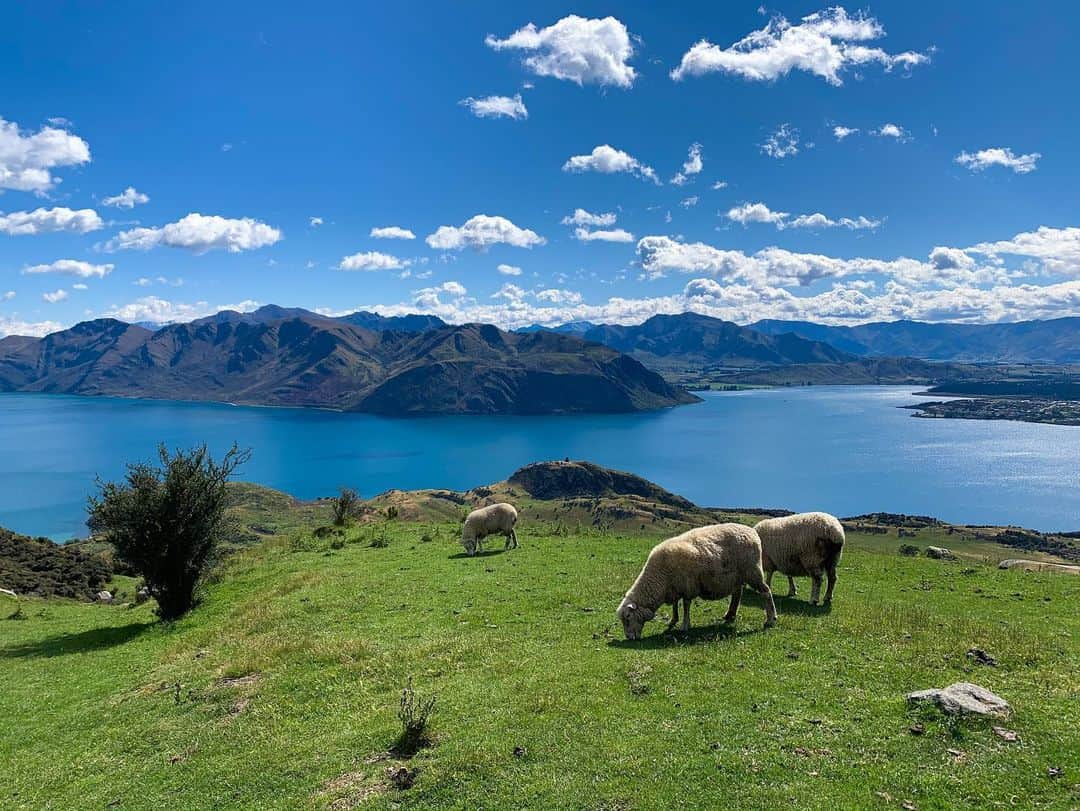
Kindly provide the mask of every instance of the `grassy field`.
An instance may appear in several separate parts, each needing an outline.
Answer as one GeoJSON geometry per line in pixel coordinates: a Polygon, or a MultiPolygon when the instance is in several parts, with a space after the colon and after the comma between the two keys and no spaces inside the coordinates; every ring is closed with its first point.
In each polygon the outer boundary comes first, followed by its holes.
{"type": "Polygon", "coordinates": [[[4,809],[174,809],[525,808],[652,809],[682,807],[903,808],[1075,808],[1080,806],[1079,577],[1002,571],[975,560],[948,562],[898,556],[895,537],[851,536],[831,611],[779,597],[780,626],[764,633],[761,603],[748,594],[735,629],[718,625],[727,604],[696,602],[690,635],[663,635],[663,623],[651,623],[642,642],[625,643],[613,612],[659,532],[603,531],[547,521],[523,523],[520,549],[467,559],[456,542],[459,524],[376,520],[329,538],[275,526],[269,538],[233,556],[192,615],[168,627],[155,623],[151,605],[129,607],[32,600],[0,603],[0,802],[4,809]],[[904,692],[966,680],[981,684],[1011,701],[1016,715],[1004,723],[1020,740],[1007,743],[984,721],[947,722],[931,709],[909,710],[904,692]],[[421,696],[438,694],[429,729],[434,743],[405,762],[389,752],[399,734],[398,699],[409,682],[421,696]],[[412,788],[394,788],[386,774],[400,764],[417,771],[412,788]],[[997,658],[997,667],[976,664],[965,652],[977,645],[997,658]]]}

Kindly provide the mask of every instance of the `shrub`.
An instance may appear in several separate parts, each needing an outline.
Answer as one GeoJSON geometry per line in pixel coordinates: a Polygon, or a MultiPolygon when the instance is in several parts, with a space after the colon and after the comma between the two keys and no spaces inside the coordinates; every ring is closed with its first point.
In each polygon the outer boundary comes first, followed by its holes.
{"type": "Polygon", "coordinates": [[[333,523],[336,526],[343,526],[353,517],[357,510],[360,499],[358,494],[354,489],[342,487],[338,495],[332,501],[333,523]]]}
{"type": "Polygon", "coordinates": [[[910,544],[902,544],[899,548],[899,555],[915,557],[919,555],[920,551],[918,547],[910,544]]]}
{"type": "Polygon", "coordinates": [[[123,483],[98,483],[100,494],[89,499],[89,527],[115,547],[117,556],[141,576],[158,604],[158,615],[166,621],[183,615],[195,605],[197,590],[204,580],[218,546],[227,535],[225,512],[227,498],[226,483],[233,472],[250,457],[250,452],[233,446],[218,463],[211,457],[205,445],[171,454],[162,443],[158,451],[160,466],[144,463],[130,464],[123,483]]]}
{"type": "Polygon", "coordinates": [[[385,548],[389,546],[389,538],[383,534],[372,538],[370,545],[373,548],[385,548]]]}
{"type": "Polygon", "coordinates": [[[414,691],[411,683],[402,691],[398,715],[403,730],[394,748],[394,752],[402,757],[410,757],[422,748],[430,744],[427,734],[427,726],[436,703],[437,696],[433,694],[426,700],[421,700],[414,691]]]}
{"type": "Polygon", "coordinates": [[[398,507],[394,505],[389,505],[386,510],[386,515],[388,520],[393,520],[397,518],[399,513],[398,507]]]}

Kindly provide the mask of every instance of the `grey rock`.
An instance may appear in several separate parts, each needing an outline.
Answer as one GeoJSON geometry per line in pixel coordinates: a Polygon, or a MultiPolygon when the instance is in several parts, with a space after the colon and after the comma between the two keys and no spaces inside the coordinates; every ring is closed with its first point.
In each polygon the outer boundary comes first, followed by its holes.
{"type": "Polygon", "coordinates": [[[941,559],[950,560],[955,558],[955,556],[951,550],[947,548],[932,546],[928,546],[925,551],[927,557],[935,559],[941,559]]]}
{"type": "Polygon", "coordinates": [[[987,716],[1003,717],[1011,714],[1011,707],[1007,701],[979,685],[965,682],[957,682],[943,689],[929,689],[909,693],[906,697],[909,703],[933,702],[945,713],[949,715],[971,714],[987,716]]]}
{"type": "Polygon", "coordinates": [[[110,592],[106,590],[102,590],[96,594],[96,598],[99,602],[104,603],[111,603],[113,600],[113,596],[110,592]]]}
{"type": "Polygon", "coordinates": [[[145,586],[141,586],[136,593],[136,604],[140,604],[144,602],[149,599],[151,595],[149,589],[145,586]]]}

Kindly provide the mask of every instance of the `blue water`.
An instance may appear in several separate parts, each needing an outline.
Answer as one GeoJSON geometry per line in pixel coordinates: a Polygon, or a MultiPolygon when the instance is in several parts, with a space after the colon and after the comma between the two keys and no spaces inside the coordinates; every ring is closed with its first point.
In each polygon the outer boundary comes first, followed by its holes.
{"type": "Polygon", "coordinates": [[[23,533],[63,539],[84,534],[86,496],[94,491],[95,476],[120,478],[125,461],[150,459],[159,440],[179,448],[205,442],[220,455],[234,440],[254,453],[239,477],[307,498],[332,494],[345,484],[368,496],[389,488],[441,487],[462,490],[506,478],[515,468],[532,461],[570,457],[635,472],[703,505],[820,509],[843,515],[880,511],[928,514],[956,522],[1016,524],[1043,530],[1080,530],[1080,428],[1010,422],[917,419],[896,406],[917,401],[910,387],[803,387],[708,394],[703,404],[644,414],[546,417],[449,417],[400,420],[308,410],[22,394],[0,394],[0,525],[23,533]]]}

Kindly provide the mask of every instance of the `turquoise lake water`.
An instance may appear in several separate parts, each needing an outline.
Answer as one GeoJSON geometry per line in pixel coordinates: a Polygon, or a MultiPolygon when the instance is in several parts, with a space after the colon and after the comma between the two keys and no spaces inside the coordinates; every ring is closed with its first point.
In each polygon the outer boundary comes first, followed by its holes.
{"type": "Polygon", "coordinates": [[[1016,524],[1042,530],[1080,530],[1080,428],[1011,422],[918,419],[897,406],[917,401],[912,387],[803,387],[707,394],[702,404],[643,414],[547,417],[453,417],[400,419],[307,410],[236,407],[223,405],[21,394],[0,394],[0,525],[27,534],[63,539],[84,534],[86,496],[94,491],[94,477],[120,478],[124,462],[151,458],[159,440],[179,448],[205,442],[219,455],[235,440],[254,453],[239,477],[307,498],[329,495],[345,484],[368,496],[389,488],[443,487],[460,490],[503,479],[522,464],[545,459],[585,459],[640,474],[702,505],[821,509],[840,515],[885,511],[933,515],[953,522],[1016,524]]]}

